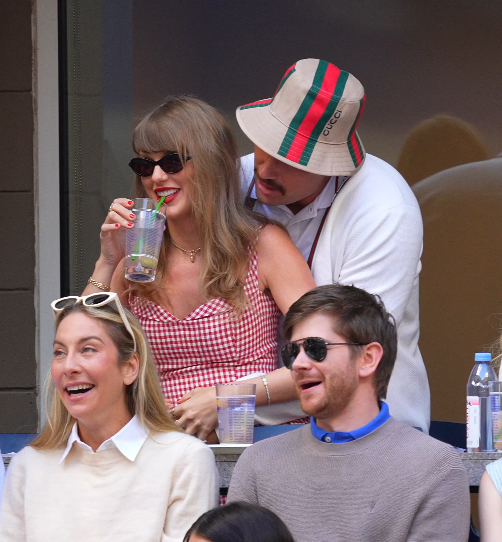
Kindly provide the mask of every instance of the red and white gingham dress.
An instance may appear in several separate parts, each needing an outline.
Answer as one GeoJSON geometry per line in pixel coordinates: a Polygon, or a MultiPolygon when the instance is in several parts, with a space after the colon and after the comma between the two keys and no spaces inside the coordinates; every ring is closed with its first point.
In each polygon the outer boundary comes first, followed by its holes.
{"type": "Polygon", "coordinates": [[[158,368],[162,389],[166,398],[175,403],[185,394],[195,388],[213,386],[218,383],[229,383],[254,372],[267,373],[277,368],[277,330],[280,312],[274,300],[259,290],[257,253],[250,247],[251,256],[245,289],[250,305],[238,320],[233,317],[231,304],[221,298],[215,298],[199,307],[183,319],[178,319],[158,304],[133,295],[129,296],[130,309],[142,326],[149,340],[158,368]]]}

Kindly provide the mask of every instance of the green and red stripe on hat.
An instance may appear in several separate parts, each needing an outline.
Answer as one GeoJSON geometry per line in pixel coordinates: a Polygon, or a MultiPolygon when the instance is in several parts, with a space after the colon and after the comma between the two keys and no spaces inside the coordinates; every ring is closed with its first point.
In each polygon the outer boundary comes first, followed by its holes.
{"type": "Polygon", "coordinates": [[[242,106],[237,111],[237,119],[242,129],[255,144],[271,155],[297,168],[325,175],[352,175],[364,162],[365,152],[356,130],[364,105],[365,97],[363,88],[359,81],[349,73],[324,60],[306,59],[298,62],[287,70],[281,81],[274,97],[242,106]]]}

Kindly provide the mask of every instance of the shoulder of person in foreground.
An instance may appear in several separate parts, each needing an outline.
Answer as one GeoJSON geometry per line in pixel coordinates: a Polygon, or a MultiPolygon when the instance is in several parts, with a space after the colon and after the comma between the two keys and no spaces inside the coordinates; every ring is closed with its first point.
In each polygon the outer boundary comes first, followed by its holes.
{"type": "Polygon", "coordinates": [[[162,472],[171,473],[169,485],[169,503],[164,526],[163,542],[171,542],[182,540],[186,532],[200,515],[218,504],[219,480],[213,452],[208,446],[198,439],[184,433],[174,432],[156,432],[151,434],[147,440],[147,453],[142,457],[142,461],[150,467],[152,462],[158,472],[159,482],[162,477],[162,472]]]}
{"type": "Polygon", "coordinates": [[[341,192],[339,197],[341,197],[346,189],[349,188],[348,192],[353,191],[365,191],[358,196],[366,196],[361,203],[375,201],[381,206],[389,208],[402,204],[418,209],[419,205],[409,185],[399,172],[392,166],[383,160],[373,155],[367,154],[365,161],[359,170],[355,173],[341,192]]]}
{"type": "Polygon", "coordinates": [[[183,432],[172,431],[166,432],[151,432],[147,438],[149,453],[160,454],[168,454],[170,458],[174,458],[178,459],[183,463],[189,463],[193,461],[199,464],[203,463],[207,466],[215,466],[215,459],[212,450],[203,442],[199,439],[183,432]]]}
{"type": "Polygon", "coordinates": [[[0,509],[0,542],[26,542],[25,519],[25,489],[30,471],[43,475],[44,464],[39,463],[46,458],[52,458],[56,465],[57,462],[56,456],[62,454],[62,449],[43,451],[34,449],[30,446],[26,446],[12,458],[7,470],[1,504],[0,509]]]}
{"type": "Polygon", "coordinates": [[[229,489],[227,502],[242,501],[259,504],[259,496],[257,492],[257,476],[262,475],[268,478],[267,472],[276,472],[281,470],[288,454],[302,444],[301,431],[310,431],[310,423],[286,433],[260,441],[247,448],[240,457],[233,471],[229,489]]]}
{"type": "Polygon", "coordinates": [[[413,185],[412,189],[421,207],[433,204],[437,200],[442,204],[453,199],[465,198],[476,199],[485,195],[492,195],[496,198],[500,198],[502,183],[502,155],[491,159],[460,165],[444,170],[425,178],[413,185]]]}
{"type": "Polygon", "coordinates": [[[455,468],[460,468],[465,473],[460,456],[453,446],[432,437],[406,423],[391,418],[394,428],[394,440],[396,448],[396,453],[401,453],[409,455],[410,466],[412,464],[422,465],[425,469],[429,464],[436,465],[444,469],[455,468]]]}
{"type": "Polygon", "coordinates": [[[502,458],[486,466],[486,470],[481,479],[479,490],[478,506],[480,523],[480,531],[483,542],[497,542],[500,540],[502,531],[502,458]]]}
{"type": "Polygon", "coordinates": [[[468,477],[459,455],[452,447],[398,421],[401,426],[396,444],[400,447],[401,451],[407,458],[406,467],[409,471],[412,492],[417,491],[422,492],[421,501],[418,505],[407,540],[411,542],[425,541],[452,542],[467,540],[470,520],[470,502],[468,477]]]}

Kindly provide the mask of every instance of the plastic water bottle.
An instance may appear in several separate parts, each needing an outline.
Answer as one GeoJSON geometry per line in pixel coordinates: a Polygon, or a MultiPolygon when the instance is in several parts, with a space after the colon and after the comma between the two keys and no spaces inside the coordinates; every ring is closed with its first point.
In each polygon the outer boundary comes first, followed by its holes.
{"type": "Polygon", "coordinates": [[[489,381],[498,380],[491,365],[491,353],[475,353],[475,365],[471,372],[467,385],[467,452],[491,452],[495,451],[493,444],[493,436],[489,389],[489,381]]]}

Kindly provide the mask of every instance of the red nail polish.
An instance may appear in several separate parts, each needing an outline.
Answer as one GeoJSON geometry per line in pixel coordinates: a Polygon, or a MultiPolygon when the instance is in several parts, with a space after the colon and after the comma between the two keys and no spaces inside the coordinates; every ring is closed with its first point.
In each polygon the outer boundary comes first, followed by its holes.
{"type": "Polygon", "coordinates": [[[128,224],[129,227],[132,227],[133,225],[130,221],[128,224]]]}
{"type": "Polygon", "coordinates": [[[117,222],[115,225],[116,229],[117,228],[120,226],[117,222]]]}
{"type": "Polygon", "coordinates": [[[134,214],[130,214],[129,216],[131,219],[135,218],[135,215],[134,214]]]}
{"type": "Polygon", "coordinates": [[[133,201],[129,200],[128,199],[128,204],[131,205],[133,204],[133,201]]]}

